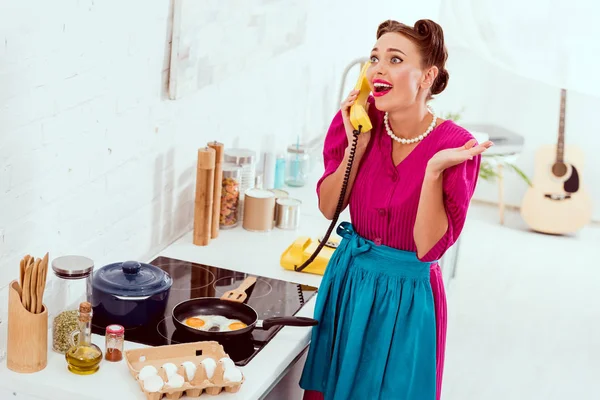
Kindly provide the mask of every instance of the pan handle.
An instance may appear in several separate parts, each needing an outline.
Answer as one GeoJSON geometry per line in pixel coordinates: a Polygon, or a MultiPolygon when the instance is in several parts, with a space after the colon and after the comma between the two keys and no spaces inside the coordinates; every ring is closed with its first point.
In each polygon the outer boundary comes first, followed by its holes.
{"type": "Polygon", "coordinates": [[[287,326],[313,326],[318,325],[318,321],[315,319],[304,317],[293,317],[289,316],[287,317],[274,317],[266,319],[262,321],[257,321],[257,327],[266,330],[270,329],[271,327],[280,325],[287,326]]]}

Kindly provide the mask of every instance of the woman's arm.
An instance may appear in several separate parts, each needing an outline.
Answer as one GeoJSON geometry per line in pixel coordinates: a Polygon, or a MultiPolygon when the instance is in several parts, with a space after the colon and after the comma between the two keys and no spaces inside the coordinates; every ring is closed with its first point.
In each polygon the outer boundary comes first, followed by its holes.
{"type": "Polygon", "coordinates": [[[417,256],[421,259],[439,242],[447,231],[449,224],[443,198],[443,184],[442,173],[432,171],[428,168],[426,171],[421,191],[413,234],[415,243],[417,247],[417,256]]]}
{"type": "MultiPolygon", "coordinates": [[[[333,219],[340,195],[354,137],[353,133],[354,129],[350,121],[349,111],[359,92],[354,89],[342,104],[340,110],[336,115],[330,126],[325,142],[324,151],[325,173],[318,184],[319,208],[322,214],[329,220],[333,219]]],[[[346,208],[353,184],[361,161],[367,149],[371,136],[371,131],[359,133],[352,169],[347,188],[342,210],[346,208]]],[[[369,98],[366,107],[368,112],[373,100],[369,98]]],[[[374,116],[369,113],[370,118],[374,116]]]]}
{"type": "MultiPolygon", "coordinates": [[[[329,220],[333,219],[341,191],[346,169],[350,154],[350,145],[345,149],[343,159],[335,171],[321,182],[319,198],[319,208],[323,215],[329,220]]],[[[342,210],[346,208],[351,190],[362,158],[368,145],[359,141],[355,154],[353,165],[347,187],[342,210]]]]}
{"type": "Polygon", "coordinates": [[[485,142],[477,146],[473,138],[467,142],[464,146],[442,150],[435,154],[429,161],[427,165],[421,190],[413,234],[418,258],[424,261],[433,261],[439,259],[443,254],[456,240],[460,234],[464,225],[469,204],[476,186],[482,152],[492,146],[492,142],[485,142]]]}

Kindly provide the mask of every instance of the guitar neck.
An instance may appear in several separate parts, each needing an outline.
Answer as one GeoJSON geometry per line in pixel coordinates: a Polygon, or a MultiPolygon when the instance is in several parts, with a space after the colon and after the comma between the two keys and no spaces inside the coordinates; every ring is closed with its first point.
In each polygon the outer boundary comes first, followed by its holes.
{"type": "Polygon", "coordinates": [[[557,145],[556,154],[556,163],[564,163],[564,134],[565,122],[566,100],[566,89],[561,89],[560,115],[559,122],[559,128],[557,145]]]}

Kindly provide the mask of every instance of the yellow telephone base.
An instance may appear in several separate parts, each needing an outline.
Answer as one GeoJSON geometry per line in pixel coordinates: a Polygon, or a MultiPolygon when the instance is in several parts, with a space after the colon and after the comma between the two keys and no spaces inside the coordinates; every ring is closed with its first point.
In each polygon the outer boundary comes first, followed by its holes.
{"type": "MultiPolygon", "coordinates": [[[[319,245],[319,241],[306,237],[298,237],[283,253],[280,260],[281,266],[285,269],[295,271],[295,267],[302,265],[313,253],[319,245]]],[[[336,249],[325,245],[316,257],[302,272],[320,275],[324,275],[327,266],[335,250],[336,249]]],[[[333,239],[329,239],[328,241],[339,245],[339,241],[333,239]]]]}

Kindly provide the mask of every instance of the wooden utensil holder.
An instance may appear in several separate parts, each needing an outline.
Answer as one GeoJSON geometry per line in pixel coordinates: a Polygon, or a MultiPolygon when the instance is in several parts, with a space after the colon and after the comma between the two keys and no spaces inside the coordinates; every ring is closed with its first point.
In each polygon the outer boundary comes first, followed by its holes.
{"type": "Polygon", "coordinates": [[[44,303],[41,313],[35,314],[28,311],[23,307],[21,300],[21,290],[18,282],[15,279],[9,286],[9,305],[8,326],[7,349],[7,367],[11,370],[20,373],[33,373],[43,370],[47,364],[48,342],[48,312],[44,303]]]}

